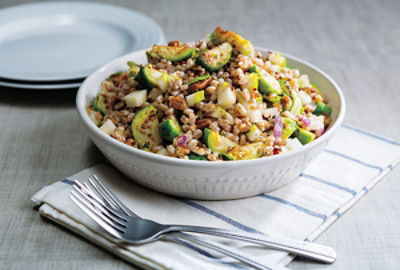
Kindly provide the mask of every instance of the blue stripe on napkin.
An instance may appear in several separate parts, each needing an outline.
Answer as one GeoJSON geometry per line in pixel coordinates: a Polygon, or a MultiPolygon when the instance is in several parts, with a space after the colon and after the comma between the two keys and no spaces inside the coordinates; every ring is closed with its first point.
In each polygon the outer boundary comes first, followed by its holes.
{"type": "Polygon", "coordinates": [[[349,193],[353,195],[353,197],[356,193],[356,191],[352,189],[345,186],[340,185],[336,183],[331,182],[315,176],[306,174],[300,174],[300,176],[310,180],[317,181],[317,182],[325,184],[331,186],[349,193]]]}
{"type": "Polygon", "coordinates": [[[366,167],[367,167],[379,170],[380,172],[384,169],[378,166],[367,163],[358,159],[354,158],[342,153],[332,150],[328,149],[324,149],[324,152],[341,157],[346,159],[357,163],[366,167]]]}
{"type": "Polygon", "coordinates": [[[400,146],[400,142],[397,142],[384,137],[382,137],[378,135],[370,133],[366,131],[362,130],[352,127],[346,125],[342,125],[342,127],[343,127],[350,130],[356,131],[358,133],[374,138],[385,142],[396,146],[400,146]]]}
{"type": "Polygon", "coordinates": [[[320,218],[325,221],[327,218],[327,216],[323,214],[321,214],[296,204],[284,199],[266,194],[261,194],[257,196],[267,199],[272,200],[277,202],[288,206],[298,210],[308,215],[320,218]]]}
{"type": "Polygon", "coordinates": [[[223,215],[213,210],[202,205],[196,203],[192,201],[184,199],[179,199],[177,198],[178,201],[185,203],[185,204],[203,212],[215,217],[226,222],[227,223],[239,229],[247,232],[254,233],[264,234],[262,232],[250,227],[243,224],[230,218],[223,215]]]}
{"type": "Polygon", "coordinates": [[[74,184],[74,181],[67,179],[63,179],[65,180],[60,181],[67,184],[72,185],[74,184]]]}

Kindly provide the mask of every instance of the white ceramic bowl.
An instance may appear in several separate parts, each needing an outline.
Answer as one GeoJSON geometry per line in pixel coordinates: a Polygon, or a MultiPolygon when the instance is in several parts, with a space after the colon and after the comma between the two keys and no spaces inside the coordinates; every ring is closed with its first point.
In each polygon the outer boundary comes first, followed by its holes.
{"type": "MultiPolygon", "coordinates": [[[[299,59],[284,54],[287,58],[287,65],[294,68],[298,68],[302,74],[308,74],[311,81],[320,87],[325,95],[329,98],[329,104],[333,109],[332,116],[333,120],[331,125],[325,134],[311,143],[292,151],[273,156],[252,160],[217,162],[212,162],[177,159],[143,151],[124,144],[103,133],[90,119],[86,111],[87,107],[100,89],[100,83],[113,73],[127,68],[126,61],[132,60],[138,63],[146,64],[145,50],[140,50],[123,56],[105,65],[96,71],[85,80],[77,93],[76,104],[78,113],[92,140],[99,149],[113,165],[128,177],[138,183],[151,189],[172,195],[194,199],[218,200],[233,199],[247,197],[270,191],[286,184],[297,177],[324,148],[343,120],[345,112],[345,104],[343,95],[337,84],[327,75],[317,68],[299,59]]],[[[268,53],[267,49],[258,49],[263,53],[268,53]]]]}

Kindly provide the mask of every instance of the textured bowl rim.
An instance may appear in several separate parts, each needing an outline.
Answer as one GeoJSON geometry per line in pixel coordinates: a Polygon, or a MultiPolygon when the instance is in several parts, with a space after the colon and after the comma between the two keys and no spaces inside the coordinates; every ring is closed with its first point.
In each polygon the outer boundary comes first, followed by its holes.
{"type": "MultiPolygon", "coordinates": [[[[334,123],[322,136],[308,144],[291,151],[286,152],[276,155],[250,160],[224,161],[218,162],[209,162],[193,160],[187,160],[165,156],[158,154],[141,150],[127,145],[107,135],[98,128],[90,119],[87,113],[85,105],[85,98],[89,83],[97,74],[107,69],[116,62],[128,57],[135,57],[135,55],[143,53],[151,48],[129,53],[119,57],[102,66],[85,79],[78,91],[76,97],[76,108],[81,120],[90,133],[108,145],[143,159],[152,160],[157,163],[169,164],[179,166],[202,168],[206,169],[211,168],[229,169],[238,166],[252,165],[256,166],[269,161],[271,162],[278,161],[300,153],[305,152],[309,149],[328,140],[343,122],[345,114],[346,108],[345,100],[342,91],[335,81],[327,74],[323,71],[315,66],[303,60],[285,53],[280,53],[290,59],[309,67],[327,79],[333,85],[335,90],[339,97],[340,105],[338,115],[334,123]]],[[[257,50],[265,53],[272,50],[266,48],[256,47],[257,50]]]]}

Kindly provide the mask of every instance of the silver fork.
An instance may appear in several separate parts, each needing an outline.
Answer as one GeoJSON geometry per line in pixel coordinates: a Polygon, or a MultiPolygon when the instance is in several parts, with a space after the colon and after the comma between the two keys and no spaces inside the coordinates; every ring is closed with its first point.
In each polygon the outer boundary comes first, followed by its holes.
{"type": "MultiPolygon", "coordinates": [[[[258,234],[254,234],[245,232],[195,226],[169,225],[160,224],[150,220],[143,219],[137,216],[130,216],[122,211],[117,211],[107,206],[107,204],[102,204],[100,200],[96,200],[97,195],[92,192],[89,197],[90,189],[88,185],[84,186],[78,182],[73,188],[87,199],[87,202],[73,192],[74,200],[78,199],[88,207],[95,211],[97,218],[107,225],[107,231],[116,237],[130,243],[135,244],[145,243],[154,240],[168,232],[179,231],[187,231],[199,233],[204,233],[246,241],[285,251],[304,256],[324,262],[331,263],[335,261],[336,257],[336,253],[332,248],[313,243],[280,238],[258,234]],[[86,189],[86,193],[82,191],[82,187],[86,189]]],[[[95,177],[96,182],[104,189],[106,187],[95,177]]],[[[89,182],[95,188],[94,182],[89,178],[89,182]]]]}
{"type": "MultiPolygon", "coordinates": [[[[181,245],[185,245],[185,241],[182,241],[182,239],[188,240],[216,251],[233,258],[256,269],[265,270],[289,270],[286,267],[275,264],[268,264],[259,262],[257,258],[252,257],[247,254],[212,241],[205,241],[196,236],[181,232],[172,232],[172,233],[160,235],[159,238],[166,239],[181,245]]],[[[89,178],[89,185],[85,183],[82,184],[75,180],[74,189],[78,191],[80,194],[85,196],[85,199],[94,199],[103,207],[107,206],[113,210],[121,211],[129,216],[136,217],[140,217],[134,213],[126,206],[94,175],[93,175],[97,185],[89,178]]],[[[92,218],[100,226],[111,234],[108,230],[113,228],[98,217],[97,212],[92,212],[91,207],[96,207],[94,204],[83,201],[81,197],[76,194],[75,192],[71,191],[71,198],[77,206],[92,218]]]]}

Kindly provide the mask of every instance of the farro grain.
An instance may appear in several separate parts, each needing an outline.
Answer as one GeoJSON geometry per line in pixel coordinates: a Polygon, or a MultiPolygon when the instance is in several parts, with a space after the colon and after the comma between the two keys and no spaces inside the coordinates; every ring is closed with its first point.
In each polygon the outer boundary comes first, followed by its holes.
{"type": "Polygon", "coordinates": [[[204,106],[205,106],[204,102],[198,102],[200,103],[195,104],[195,108],[200,111],[203,111],[204,110],[204,106]]]}
{"type": "Polygon", "coordinates": [[[211,81],[211,86],[214,86],[216,88],[219,84],[219,80],[214,78],[213,77],[213,81],[211,81]]]}
{"type": "Polygon", "coordinates": [[[251,96],[249,90],[246,88],[244,88],[242,92],[242,96],[245,101],[249,101],[251,98],[251,96]]]}
{"type": "Polygon", "coordinates": [[[229,123],[228,124],[232,125],[234,122],[233,116],[229,113],[228,112],[224,115],[224,119],[227,119],[225,120],[229,123]]]}
{"type": "Polygon", "coordinates": [[[195,139],[194,139],[190,141],[189,140],[188,147],[191,151],[192,150],[196,149],[198,144],[199,144],[199,141],[195,139]]]}
{"type": "Polygon", "coordinates": [[[175,153],[175,147],[172,145],[168,145],[166,149],[167,149],[169,155],[173,156],[175,153]]]}
{"type": "Polygon", "coordinates": [[[268,146],[273,146],[273,145],[275,141],[275,140],[274,136],[271,135],[267,137],[265,141],[265,144],[268,146]]]}
{"type": "Polygon", "coordinates": [[[100,121],[103,117],[101,113],[99,112],[95,112],[95,115],[94,116],[96,120],[100,121]]]}
{"type": "Polygon", "coordinates": [[[240,143],[240,145],[244,145],[248,144],[247,139],[247,138],[243,133],[240,137],[239,145],[240,143]]]}
{"type": "Polygon", "coordinates": [[[226,132],[230,132],[231,128],[232,128],[231,126],[226,119],[220,119],[222,118],[218,119],[218,125],[226,132]]]}
{"type": "Polygon", "coordinates": [[[236,103],[236,108],[238,115],[238,116],[243,117],[245,117],[247,115],[247,111],[242,104],[238,103],[237,105],[236,103]]]}
{"type": "Polygon", "coordinates": [[[224,135],[226,137],[232,141],[236,141],[236,139],[237,139],[235,135],[230,132],[225,132],[224,135]]]}
{"type": "Polygon", "coordinates": [[[216,109],[216,108],[215,104],[210,102],[210,103],[205,104],[204,108],[203,108],[205,113],[209,114],[213,113],[216,109]]]}
{"type": "Polygon", "coordinates": [[[205,149],[201,147],[193,147],[195,148],[191,149],[193,152],[199,155],[205,155],[206,153],[205,149]]]}
{"type": "Polygon", "coordinates": [[[191,130],[191,126],[188,124],[183,124],[182,129],[185,131],[183,132],[187,132],[191,130]]]}
{"type": "Polygon", "coordinates": [[[182,115],[180,119],[182,123],[187,124],[189,123],[189,119],[186,115],[182,115]]]}
{"type": "Polygon", "coordinates": [[[174,96],[178,96],[180,92],[179,90],[175,90],[171,92],[171,95],[174,96]]]}
{"type": "Polygon", "coordinates": [[[239,128],[239,129],[241,133],[245,133],[249,131],[250,129],[250,125],[247,123],[242,123],[239,128]]]}
{"type": "Polygon", "coordinates": [[[269,156],[273,155],[273,147],[271,146],[265,146],[264,149],[264,156],[269,156]]]}
{"type": "Polygon", "coordinates": [[[173,115],[174,113],[174,109],[173,108],[169,108],[166,112],[167,115],[173,115]]]}
{"type": "Polygon", "coordinates": [[[219,132],[220,130],[219,126],[218,126],[217,122],[214,121],[210,123],[209,126],[210,129],[215,132],[219,132]]]}
{"type": "Polygon", "coordinates": [[[203,133],[201,129],[196,129],[193,134],[193,138],[196,139],[200,139],[202,137],[203,133]]]}

